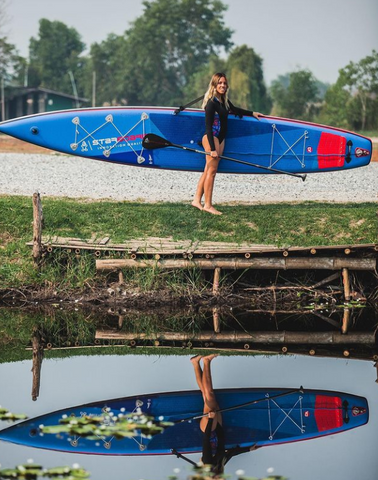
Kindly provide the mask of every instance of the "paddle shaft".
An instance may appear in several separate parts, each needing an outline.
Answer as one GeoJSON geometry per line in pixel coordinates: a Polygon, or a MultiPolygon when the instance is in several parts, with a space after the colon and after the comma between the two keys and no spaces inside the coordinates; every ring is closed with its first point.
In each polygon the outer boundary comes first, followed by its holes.
{"type": "MultiPolygon", "coordinates": [[[[306,178],[306,174],[302,175],[303,174],[297,174],[290,172],[283,171],[276,169],[260,165],[229,157],[221,155],[220,154],[219,158],[250,166],[261,169],[276,173],[289,175],[295,177],[300,178],[304,181],[306,178]]],[[[210,153],[200,150],[176,144],[170,142],[165,146],[170,146],[197,153],[203,154],[208,156],[210,153]]]]}
{"type": "MultiPolygon", "coordinates": [[[[299,392],[303,393],[303,388],[302,386],[298,389],[290,390],[286,392],[272,396],[254,400],[249,402],[246,402],[242,404],[236,405],[222,409],[214,410],[214,413],[222,413],[228,411],[234,410],[259,403],[269,400],[275,399],[293,394],[299,392]]],[[[203,413],[203,414],[185,419],[175,422],[176,423],[180,423],[188,421],[200,419],[204,417],[209,415],[209,413],[203,413]]]]}

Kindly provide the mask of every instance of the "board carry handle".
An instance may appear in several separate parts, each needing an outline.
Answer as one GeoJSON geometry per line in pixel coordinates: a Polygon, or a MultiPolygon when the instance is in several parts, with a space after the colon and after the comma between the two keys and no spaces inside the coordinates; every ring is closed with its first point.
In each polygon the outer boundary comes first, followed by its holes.
{"type": "MultiPolygon", "coordinates": [[[[162,148],[171,147],[178,148],[196,153],[207,155],[210,155],[210,153],[205,151],[192,148],[181,145],[175,144],[164,138],[152,133],[149,133],[144,136],[142,143],[142,146],[147,149],[152,150],[162,148]]],[[[302,179],[304,182],[308,174],[298,174],[281,170],[276,169],[245,161],[222,155],[220,155],[219,158],[250,166],[261,169],[271,172],[280,174],[284,174],[302,179]]]]}
{"type": "Polygon", "coordinates": [[[201,100],[203,100],[204,96],[205,95],[203,95],[199,97],[185,105],[181,106],[178,108],[174,110],[173,114],[176,115],[180,113],[182,111],[186,109],[186,108],[191,106],[195,104],[201,100]]]}

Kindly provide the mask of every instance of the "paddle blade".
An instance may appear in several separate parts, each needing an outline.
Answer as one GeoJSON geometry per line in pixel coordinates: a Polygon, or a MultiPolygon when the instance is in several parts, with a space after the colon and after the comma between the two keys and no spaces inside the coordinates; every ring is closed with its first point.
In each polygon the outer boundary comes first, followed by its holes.
{"type": "Polygon", "coordinates": [[[142,144],[143,147],[150,150],[155,149],[168,147],[173,145],[170,142],[162,137],[152,133],[147,133],[143,139],[142,144]]]}

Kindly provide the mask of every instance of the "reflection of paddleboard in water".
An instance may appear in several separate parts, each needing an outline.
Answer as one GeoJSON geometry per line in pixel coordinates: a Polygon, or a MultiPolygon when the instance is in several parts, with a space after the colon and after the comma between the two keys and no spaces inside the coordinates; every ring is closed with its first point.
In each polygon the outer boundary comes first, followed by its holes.
{"type": "MultiPolygon", "coordinates": [[[[137,455],[170,454],[173,449],[181,453],[194,453],[202,450],[202,437],[198,420],[191,419],[202,414],[203,400],[200,391],[182,391],[130,397],[88,404],[61,410],[28,420],[0,431],[0,440],[33,447],[76,453],[114,455],[137,455]],[[97,440],[91,440],[62,433],[58,435],[40,433],[40,426],[58,425],[62,415],[72,416],[97,415],[110,410],[115,417],[121,413],[135,412],[139,407],[143,413],[155,418],[176,423],[163,432],[148,439],[140,435],[119,440],[99,436],[97,440]]],[[[365,398],[338,392],[313,390],[260,389],[238,389],[216,390],[216,395],[222,414],[226,444],[226,448],[247,446],[255,443],[259,446],[266,446],[312,439],[341,432],[361,426],[368,422],[368,404],[365,398]]]]}
{"type": "MultiPolygon", "coordinates": [[[[10,120],[0,123],[0,132],[37,145],[72,155],[129,165],[163,169],[204,171],[205,155],[171,148],[148,150],[141,145],[146,133],[154,133],[182,146],[197,148],[205,130],[204,111],[189,109],[174,116],[174,108],[154,107],[104,107],[44,113],[10,120]]],[[[230,115],[228,122],[228,131],[224,156],[267,167],[263,169],[222,159],[218,171],[222,173],[243,173],[247,174],[270,173],[266,168],[290,172],[303,173],[337,171],[369,165],[372,153],[372,142],[368,138],[346,131],[304,122],[272,117],[262,117],[258,120],[252,117],[237,118],[230,115]]]]}

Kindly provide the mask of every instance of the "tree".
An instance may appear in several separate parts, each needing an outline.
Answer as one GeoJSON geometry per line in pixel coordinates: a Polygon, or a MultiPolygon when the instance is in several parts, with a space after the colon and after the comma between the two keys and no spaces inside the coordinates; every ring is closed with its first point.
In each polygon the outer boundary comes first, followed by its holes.
{"type": "Polygon", "coordinates": [[[64,92],[70,94],[73,92],[70,74],[71,71],[75,79],[80,77],[80,72],[84,66],[84,60],[80,56],[84,50],[85,45],[81,40],[79,33],[73,28],[67,27],[64,23],[57,21],[50,21],[46,19],[40,19],[38,38],[31,38],[30,43],[30,55],[29,82],[31,86],[39,87],[40,86],[64,92]]]}
{"type": "Polygon", "coordinates": [[[313,116],[310,107],[318,98],[318,94],[317,81],[313,75],[309,70],[300,70],[290,73],[286,76],[280,77],[272,83],[270,90],[274,103],[274,109],[275,113],[281,116],[298,119],[307,120],[311,120],[313,116]]]}
{"type": "MultiPolygon", "coordinates": [[[[226,72],[226,65],[227,61],[215,55],[210,57],[208,63],[200,68],[198,71],[196,71],[188,81],[182,98],[179,103],[182,104],[186,102],[194,99],[201,96],[207,91],[210,80],[214,73],[219,72],[226,72]]],[[[198,102],[197,106],[201,106],[201,102],[198,102]]]]}
{"type": "Polygon", "coordinates": [[[360,127],[363,131],[367,125],[369,118],[369,112],[371,117],[370,124],[377,125],[377,120],[378,113],[377,106],[378,84],[378,52],[373,50],[371,54],[361,60],[357,63],[350,62],[345,68],[339,71],[339,82],[347,88],[352,96],[357,100],[359,107],[359,115],[360,127]]]}
{"type": "Polygon", "coordinates": [[[122,54],[124,75],[121,87],[122,96],[126,98],[129,104],[176,104],[181,102],[188,84],[188,80],[208,62],[211,56],[217,55],[223,49],[227,51],[231,46],[231,31],[224,25],[223,14],[227,7],[219,0],[156,0],[154,1],[144,1],[144,12],[132,25],[126,33],[126,40],[122,54]]]}
{"type": "Polygon", "coordinates": [[[6,10],[7,2],[4,0],[0,0],[0,77],[5,80],[5,83],[9,83],[15,80],[20,76],[24,69],[25,61],[18,53],[14,45],[8,42],[5,27],[8,20],[6,10]]]}
{"type": "Polygon", "coordinates": [[[341,128],[350,128],[350,123],[349,121],[350,117],[348,110],[348,104],[350,103],[351,97],[350,93],[344,89],[342,84],[338,81],[327,90],[324,99],[324,103],[319,116],[317,119],[320,123],[341,128]]]}
{"type": "Polygon", "coordinates": [[[100,43],[95,43],[91,45],[89,58],[85,70],[85,74],[86,82],[83,81],[85,96],[90,97],[92,93],[92,82],[90,81],[93,77],[93,72],[95,72],[96,78],[96,103],[99,105],[116,103],[125,105],[126,101],[124,97],[126,92],[122,91],[125,58],[123,54],[125,47],[126,40],[124,36],[119,36],[111,33],[106,40],[100,43]]]}
{"type": "Polygon", "coordinates": [[[249,108],[253,110],[269,113],[271,106],[271,102],[264,82],[263,73],[263,61],[261,57],[256,54],[254,50],[246,45],[242,45],[231,51],[227,61],[227,72],[229,79],[231,90],[230,96],[235,104],[244,108],[249,108]]]}

